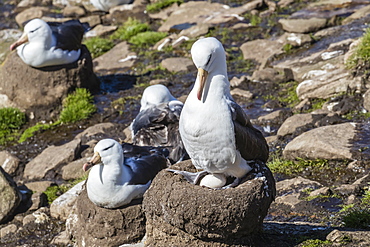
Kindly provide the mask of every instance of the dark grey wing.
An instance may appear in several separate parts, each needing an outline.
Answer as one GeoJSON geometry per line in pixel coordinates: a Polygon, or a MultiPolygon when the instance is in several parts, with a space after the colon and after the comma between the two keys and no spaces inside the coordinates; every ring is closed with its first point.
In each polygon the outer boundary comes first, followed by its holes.
{"type": "Polygon", "coordinates": [[[267,143],[263,135],[258,129],[254,128],[247,115],[244,111],[238,104],[231,100],[230,99],[229,105],[232,112],[236,142],[236,147],[240,152],[242,157],[246,160],[260,160],[266,162],[269,156],[269,148],[267,143]]]}
{"type": "Polygon", "coordinates": [[[164,103],[144,110],[139,113],[133,122],[132,129],[134,134],[133,138],[133,142],[135,145],[158,146],[162,146],[167,147],[170,151],[170,157],[171,163],[174,163],[181,159],[185,159],[187,155],[180,137],[179,130],[179,119],[182,108],[182,104],[174,104],[164,103]]]}
{"type": "Polygon", "coordinates": [[[77,50],[81,48],[82,41],[84,33],[89,29],[89,27],[87,23],[82,23],[78,20],[70,20],[62,23],[54,22],[48,22],[49,27],[50,25],[51,30],[57,41],[56,48],[60,48],[61,49],[70,51],[75,50],[77,50]]]}
{"type": "Polygon", "coordinates": [[[146,184],[155,177],[158,172],[167,167],[167,160],[165,154],[166,150],[162,148],[144,147],[134,145],[130,145],[123,144],[125,160],[124,158],[124,165],[129,168],[131,174],[131,180],[127,183],[132,184],[146,184]]]}

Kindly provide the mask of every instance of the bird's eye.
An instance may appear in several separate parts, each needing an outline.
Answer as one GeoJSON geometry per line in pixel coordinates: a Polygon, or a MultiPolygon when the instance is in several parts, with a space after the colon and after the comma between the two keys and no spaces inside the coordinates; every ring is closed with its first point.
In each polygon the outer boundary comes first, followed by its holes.
{"type": "Polygon", "coordinates": [[[212,55],[209,55],[208,60],[206,64],[207,66],[209,64],[211,59],[212,55]]]}

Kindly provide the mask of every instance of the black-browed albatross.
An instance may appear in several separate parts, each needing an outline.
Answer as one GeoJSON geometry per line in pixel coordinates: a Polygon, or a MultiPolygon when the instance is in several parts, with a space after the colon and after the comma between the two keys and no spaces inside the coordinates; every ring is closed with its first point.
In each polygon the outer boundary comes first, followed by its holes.
{"type": "Polygon", "coordinates": [[[170,151],[169,158],[172,164],[188,158],[179,133],[179,119],[183,105],[183,103],[178,100],[172,95],[167,87],[161,84],[157,84],[148,87],[144,90],[141,101],[141,107],[139,112],[133,121],[131,125],[132,136],[133,144],[144,146],[153,146],[157,147],[161,146],[165,147],[170,151]]]}
{"type": "Polygon", "coordinates": [[[180,171],[169,170],[183,175],[190,181],[196,182],[201,178],[200,185],[213,188],[219,188],[225,185],[227,176],[231,176],[236,178],[231,186],[236,186],[239,182],[252,168],[248,165],[249,161],[258,160],[266,162],[268,158],[269,152],[268,146],[265,139],[260,131],[253,127],[248,117],[241,107],[234,101],[230,93],[230,85],[227,74],[226,55],[222,45],[216,38],[210,37],[201,39],[195,42],[191,49],[192,59],[198,70],[197,76],[194,87],[191,91],[184,105],[180,118],[179,126],[180,134],[186,150],[196,168],[203,170],[203,172],[192,174],[180,171]],[[201,174],[207,174],[202,179],[201,174]],[[192,179],[188,175],[195,175],[192,179]]]}
{"type": "Polygon", "coordinates": [[[88,197],[96,206],[107,208],[117,208],[128,204],[134,199],[141,198],[150,185],[152,180],[160,170],[167,167],[167,158],[168,150],[159,148],[134,146],[130,144],[122,144],[112,139],[103,139],[97,143],[94,149],[94,155],[89,162],[83,165],[83,171],[90,169],[86,185],[88,197]]]}
{"type": "Polygon", "coordinates": [[[22,36],[14,43],[10,45],[10,50],[15,50],[16,48],[19,56],[25,63],[33,67],[39,68],[49,66],[68,64],[76,61],[80,57],[81,51],[80,49],[83,36],[88,27],[87,23],[82,23],[77,20],[72,20],[61,23],[53,22],[48,23],[41,19],[33,19],[26,24],[22,36]]]}

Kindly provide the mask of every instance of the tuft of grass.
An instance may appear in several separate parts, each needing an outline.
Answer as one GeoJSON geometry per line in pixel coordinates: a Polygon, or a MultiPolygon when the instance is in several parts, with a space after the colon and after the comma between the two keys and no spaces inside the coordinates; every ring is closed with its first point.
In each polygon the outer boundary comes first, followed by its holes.
{"type": "Polygon", "coordinates": [[[74,186],[80,182],[81,182],[87,179],[87,174],[79,178],[74,180],[68,183],[60,185],[61,186],[55,185],[48,187],[44,193],[46,194],[48,201],[49,205],[50,204],[58,197],[66,192],[74,186]]]}
{"type": "Polygon", "coordinates": [[[129,42],[138,47],[145,48],[143,47],[148,47],[155,44],[156,43],[167,36],[167,33],[161,32],[150,31],[146,31],[138,34],[134,36],[129,39],[129,42]]]}
{"type": "Polygon", "coordinates": [[[20,143],[24,142],[25,141],[29,138],[33,136],[34,136],[35,133],[41,130],[45,130],[50,129],[55,126],[56,126],[61,123],[58,120],[57,122],[50,124],[37,123],[37,124],[25,130],[20,137],[18,141],[20,143]]]}
{"type": "Polygon", "coordinates": [[[369,209],[365,209],[361,210],[354,210],[343,216],[343,220],[344,224],[346,227],[364,229],[370,229],[370,211],[369,209]]]}
{"type": "Polygon", "coordinates": [[[96,107],[93,103],[93,97],[87,89],[83,88],[77,88],[75,92],[67,96],[63,101],[63,108],[60,115],[60,119],[61,123],[72,123],[76,122],[80,120],[86,119],[96,112],[96,107]]]}
{"type": "Polygon", "coordinates": [[[289,106],[287,107],[292,107],[300,102],[300,101],[296,92],[296,89],[299,83],[294,81],[291,82],[283,83],[284,84],[282,88],[279,92],[278,94],[278,98],[279,102],[284,103],[282,104],[289,106]]]}
{"type": "Polygon", "coordinates": [[[328,240],[322,241],[324,240],[316,239],[309,239],[303,242],[298,246],[303,247],[327,247],[332,246],[332,242],[328,240]]]}
{"type": "Polygon", "coordinates": [[[16,108],[8,107],[10,108],[1,108],[0,111],[0,145],[3,145],[8,142],[16,140],[16,138],[18,135],[19,130],[26,122],[26,115],[18,109],[16,108]]]}
{"type": "Polygon", "coordinates": [[[93,59],[105,53],[114,47],[114,43],[111,40],[98,37],[92,37],[92,38],[85,40],[84,43],[90,52],[93,59]]]}
{"type": "Polygon", "coordinates": [[[370,29],[367,29],[360,41],[359,45],[357,47],[352,55],[348,60],[346,66],[347,64],[347,67],[352,69],[365,62],[369,63],[370,59],[370,29]]]}
{"type": "Polygon", "coordinates": [[[111,40],[124,40],[128,41],[131,38],[140,33],[145,32],[150,30],[150,26],[146,23],[142,23],[136,19],[130,18],[122,25],[124,26],[119,27],[110,37],[111,40]]]}
{"type": "Polygon", "coordinates": [[[183,1],[181,0],[160,0],[154,3],[148,4],[146,7],[146,11],[150,13],[152,13],[160,11],[160,10],[165,8],[175,3],[177,3],[179,5],[183,3],[183,1]]]}
{"type": "Polygon", "coordinates": [[[59,119],[53,123],[47,124],[49,123],[39,123],[25,130],[22,134],[18,141],[20,143],[24,142],[29,138],[33,136],[37,132],[44,130],[50,129],[57,126],[61,124],[73,123],[81,120],[86,119],[92,115],[96,111],[96,107],[93,103],[93,97],[87,89],[83,88],[77,88],[75,92],[69,95],[64,99],[63,104],[63,108],[60,114],[59,119]]]}

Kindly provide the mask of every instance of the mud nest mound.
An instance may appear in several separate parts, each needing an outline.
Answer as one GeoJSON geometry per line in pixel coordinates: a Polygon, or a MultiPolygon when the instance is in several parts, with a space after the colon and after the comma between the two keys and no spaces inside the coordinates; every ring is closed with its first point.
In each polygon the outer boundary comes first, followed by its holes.
{"type": "MultiPolygon", "coordinates": [[[[221,246],[246,243],[262,230],[263,219],[267,215],[268,209],[275,196],[275,181],[271,172],[266,165],[259,161],[251,165],[253,169],[239,186],[232,188],[215,190],[188,183],[183,176],[164,170],[159,173],[144,196],[143,205],[147,221],[146,228],[147,238],[145,243],[149,246],[182,246],[186,244],[192,246],[221,246]]],[[[172,166],[171,169],[184,170],[192,172],[196,170],[189,159],[172,166]]]]}

